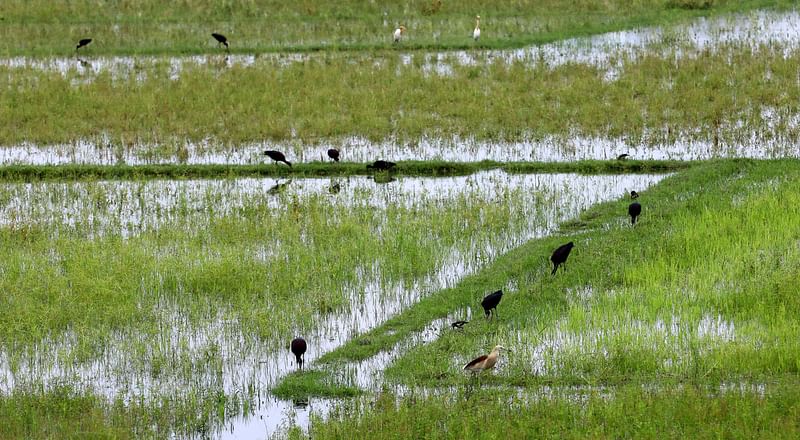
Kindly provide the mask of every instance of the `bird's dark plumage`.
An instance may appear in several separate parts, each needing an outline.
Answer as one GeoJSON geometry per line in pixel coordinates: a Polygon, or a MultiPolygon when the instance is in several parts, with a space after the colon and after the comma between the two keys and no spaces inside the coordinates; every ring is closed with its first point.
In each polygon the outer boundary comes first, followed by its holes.
{"type": "Polygon", "coordinates": [[[227,39],[224,35],[217,33],[213,33],[211,34],[214,39],[218,41],[218,44],[224,44],[227,49],[229,47],[227,39]]]}
{"type": "Polygon", "coordinates": [[[639,197],[639,194],[635,191],[633,189],[630,193],[630,197],[631,199],[635,199],[639,197]]]}
{"type": "Polygon", "coordinates": [[[452,323],[451,322],[451,327],[454,329],[462,329],[464,325],[468,323],[468,321],[460,320],[452,323]]]}
{"type": "Polygon", "coordinates": [[[396,163],[388,161],[380,160],[376,160],[373,164],[369,164],[367,165],[367,169],[385,170],[389,170],[395,167],[396,163]]]}
{"type": "Polygon", "coordinates": [[[624,160],[628,158],[630,154],[624,153],[617,156],[617,160],[624,160]]]}
{"type": "Polygon", "coordinates": [[[327,154],[329,158],[333,159],[334,161],[338,162],[340,158],[340,154],[339,150],[331,148],[327,150],[327,154]]]}
{"type": "Polygon", "coordinates": [[[629,205],[628,210],[628,214],[631,218],[631,225],[635,225],[637,217],[641,214],[642,207],[639,202],[634,202],[629,205]]]}
{"type": "Polygon", "coordinates": [[[303,356],[307,349],[307,343],[303,338],[299,337],[292,340],[290,348],[292,353],[296,356],[296,362],[301,370],[304,362],[304,356],[303,356]]]}
{"type": "Polygon", "coordinates": [[[570,242],[561,246],[555,250],[550,258],[554,266],[551,274],[554,275],[556,272],[558,267],[561,265],[563,266],[567,259],[571,251],[574,246],[574,242],[570,242]]]}
{"type": "Polygon", "coordinates": [[[92,42],[92,39],[90,38],[87,38],[79,40],[78,44],[76,47],[76,51],[82,47],[84,47],[88,45],[88,44],[92,42]]]}
{"type": "Polygon", "coordinates": [[[489,318],[493,309],[496,316],[497,311],[496,308],[502,298],[503,294],[503,290],[498,290],[488,295],[482,300],[481,304],[485,311],[486,317],[489,318]]]}
{"type": "Polygon", "coordinates": [[[287,164],[287,165],[291,167],[291,163],[287,161],[283,153],[273,150],[267,150],[263,152],[265,153],[264,154],[273,160],[277,162],[283,162],[287,164]]]}

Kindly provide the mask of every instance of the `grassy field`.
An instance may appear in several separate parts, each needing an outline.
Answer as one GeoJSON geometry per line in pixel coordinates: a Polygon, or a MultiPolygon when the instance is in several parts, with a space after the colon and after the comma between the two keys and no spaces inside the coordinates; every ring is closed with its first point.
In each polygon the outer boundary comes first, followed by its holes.
{"type": "Polygon", "coordinates": [[[697,16],[762,7],[792,7],[793,2],[785,0],[646,0],[634,1],[614,0],[602,2],[555,0],[490,1],[472,0],[456,2],[445,0],[420,0],[382,4],[352,0],[341,1],[255,2],[250,0],[161,2],[153,0],[102,3],[34,0],[7,0],[0,8],[0,53],[4,56],[38,56],[71,55],[79,38],[95,38],[87,53],[108,55],[151,54],[198,54],[218,50],[210,32],[219,32],[229,36],[232,52],[251,53],[278,51],[360,50],[391,48],[393,30],[403,23],[409,29],[403,48],[441,49],[484,47],[496,48],[515,47],[565,38],[645,25],[662,24],[697,16]],[[470,39],[476,14],[482,16],[482,38],[477,44],[470,39]]]}

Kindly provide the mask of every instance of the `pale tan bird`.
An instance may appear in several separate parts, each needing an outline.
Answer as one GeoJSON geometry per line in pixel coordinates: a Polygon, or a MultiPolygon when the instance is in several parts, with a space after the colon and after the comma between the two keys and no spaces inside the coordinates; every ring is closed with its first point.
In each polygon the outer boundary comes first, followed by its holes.
{"type": "Polygon", "coordinates": [[[481,31],[479,25],[480,27],[480,15],[476,16],[476,23],[475,28],[473,32],[473,39],[477,41],[480,37],[481,31]]]}
{"type": "Polygon", "coordinates": [[[398,43],[401,39],[406,30],[405,26],[401,25],[395,30],[393,35],[394,43],[398,43]]]}
{"type": "Polygon", "coordinates": [[[496,345],[488,355],[483,355],[471,361],[464,366],[464,370],[470,371],[475,373],[479,373],[485,370],[492,369],[495,365],[498,359],[501,350],[507,350],[506,348],[500,345],[496,345]]]}

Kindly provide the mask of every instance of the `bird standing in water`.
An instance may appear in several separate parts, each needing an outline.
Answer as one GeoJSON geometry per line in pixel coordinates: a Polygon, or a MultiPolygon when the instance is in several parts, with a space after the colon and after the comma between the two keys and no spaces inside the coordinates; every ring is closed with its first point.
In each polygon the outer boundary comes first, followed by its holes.
{"type": "Polygon", "coordinates": [[[307,344],[305,340],[301,337],[297,337],[291,341],[290,347],[291,351],[295,356],[299,368],[302,369],[304,361],[304,354],[307,349],[307,344]]]}

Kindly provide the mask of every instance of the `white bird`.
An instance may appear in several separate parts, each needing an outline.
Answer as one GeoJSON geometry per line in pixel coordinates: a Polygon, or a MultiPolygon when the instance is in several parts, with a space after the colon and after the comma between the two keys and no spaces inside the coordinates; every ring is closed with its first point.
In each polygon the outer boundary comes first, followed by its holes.
{"type": "Polygon", "coordinates": [[[402,35],[406,32],[406,27],[401,25],[395,30],[393,35],[394,43],[398,43],[401,39],[402,35]]]}
{"type": "Polygon", "coordinates": [[[476,16],[476,24],[475,28],[473,32],[473,39],[477,41],[479,38],[481,33],[479,25],[480,25],[480,15],[476,16]]]}
{"type": "Polygon", "coordinates": [[[488,355],[483,355],[473,360],[464,366],[464,370],[465,370],[477,373],[494,368],[501,350],[507,350],[506,348],[498,344],[488,355]]]}

